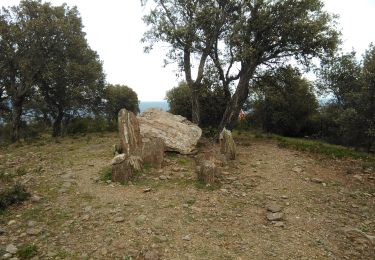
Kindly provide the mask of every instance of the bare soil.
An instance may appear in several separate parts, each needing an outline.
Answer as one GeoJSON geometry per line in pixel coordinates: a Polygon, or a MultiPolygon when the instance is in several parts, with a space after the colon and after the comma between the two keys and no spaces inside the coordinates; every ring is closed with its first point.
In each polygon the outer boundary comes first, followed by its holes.
{"type": "MultiPolygon", "coordinates": [[[[112,158],[111,146],[118,141],[115,133],[74,138],[64,138],[58,143],[51,140],[0,149],[0,170],[13,174],[12,181],[22,182],[32,194],[32,198],[20,205],[13,206],[0,216],[0,259],[8,245],[12,244],[18,248],[35,245],[37,249],[35,259],[350,259],[375,259],[375,182],[374,173],[362,169],[360,162],[352,160],[334,160],[319,156],[278,147],[277,142],[245,138],[237,139],[238,158],[223,169],[221,185],[208,187],[196,182],[194,156],[184,156],[167,152],[162,170],[147,169],[128,185],[115,184],[100,180],[100,173],[109,165],[112,158]],[[270,222],[267,218],[267,206],[271,203],[281,206],[284,216],[282,222],[270,222]]],[[[0,181],[0,185],[9,185],[9,181],[0,181]]],[[[207,146],[202,145],[199,152],[204,152],[207,146]]]]}

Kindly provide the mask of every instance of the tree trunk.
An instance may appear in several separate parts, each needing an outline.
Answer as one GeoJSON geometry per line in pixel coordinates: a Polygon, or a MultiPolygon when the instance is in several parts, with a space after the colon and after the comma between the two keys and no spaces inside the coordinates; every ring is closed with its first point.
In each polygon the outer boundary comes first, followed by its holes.
{"type": "Polygon", "coordinates": [[[191,87],[192,95],[192,122],[195,124],[199,125],[200,123],[200,111],[199,94],[199,87],[198,87],[194,85],[191,87]]]}
{"type": "Polygon", "coordinates": [[[59,109],[59,110],[58,114],[53,123],[53,131],[52,136],[55,137],[61,136],[61,128],[63,116],[64,115],[62,110],[59,109]]]}
{"type": "Polygon", "coordinates": [[[12,98],[12,127],[11,138],[12,142],[15,142],[19,141],[20,137],[21,117],[23,110],[22,106],[23,104],[24,98],[14,97],[16,98],[12,98]]]}
{"type": "Polygon", "coordinates": [[[238,118],[239,113],[243,105],[247,99],[249,94],[249,82],[254,73],[254,69],[248,69],[246,73],[241,76],[234,94],[228,103],[219,127],[220,132],[224,128],[231,130],[233,129],[235,123],[238,118]]]}

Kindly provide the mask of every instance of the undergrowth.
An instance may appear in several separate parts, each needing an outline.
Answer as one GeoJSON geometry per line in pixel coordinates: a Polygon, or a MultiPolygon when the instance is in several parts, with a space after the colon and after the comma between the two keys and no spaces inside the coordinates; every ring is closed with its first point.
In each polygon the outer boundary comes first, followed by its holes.
{"type": "Polygon", "coordinates": [[[10,206],[14,204],[16,204],[26,200],[30,195],[26,190],[21,184],[16,184],[9,188],[4,190],[0,192],[0,211],[4,211],[5,210],[10,206]]]}
{"type": "Polygon", "coordinates": [[[375,169],[375,155],[368,153],[354,150],[354,149],[338,145],[329,144],[322,141],[299,138],[284,137],[272,134],[266,134],[258,132],[242,132],[234,131],[233,135],[237,138],[241,138],[245,137],[249,138],[275,140],[280,148],[290,148],[295,150],[311,152],[312,153],[321,154],[334,159],[340,159],[349,158],[358,159],[363,161],[363,167],[367,168],[369,167],[375,169]]]}

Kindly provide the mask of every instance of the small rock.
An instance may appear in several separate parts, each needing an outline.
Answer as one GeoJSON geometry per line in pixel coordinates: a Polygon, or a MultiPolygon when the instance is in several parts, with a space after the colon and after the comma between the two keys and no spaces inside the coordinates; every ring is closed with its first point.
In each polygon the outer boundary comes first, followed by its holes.
{"type": "Polygon", "coordinates": [[[150,188],[147,188],[143,189],[144,194],[145,193],[150,192],[153,190],[150,188]]]}
{"type": "Polygon", "coordinates": [[[281,198],[284,199],[288,199],[289,197],[285,195],[282,195],[281,198]]]}
{"type": "Polygon", "coordinates": [[[324,187],[328,186],[327,185],[327,184],[323,182],[322,185],[324,187]]]}
{"type": "Polygon", "coordinates": [[[68,182],[64,182],[62,186],[62,187],[66,188],[70,188],[72,184],[73,183],[66,181],[68,182]]]}
{"type": "Polygon", "coordinates": [[[101,251],[102,256],[103,255],[107,255],[108,252],[106,248],[102,248],[101,251]]]}
{"type": "Polygon", "coordinates": [[[36,226],[37,222],[35,221],[28,221],[28,225],[29,227],[33,227],[36,226]]]}
{"type": "Polygon", "coordinates": [[[278,212],[276,213],[268,213],[267,215],[267,219],[270,221],[279,221],[283,219],[284,214],[282,212],[278,212]]]}
{"type": "Polygon", "coordinates": [[[84,208],[84,212],[91,212],[92,208],[92,206],[87,206],[84,208]]]}
{"type": "Polygon", "coordinates": [[[167,237],[165,236],[157,236],[156,239],[158,242],[167,242],[167,237]]]}
{"type": "Polygon", "coordinates": [[[30,228],[26,230],[26,232],[28,235],[35,236],[41,233],[41,229],[37,228],[30,228]]]}
{"type": "Polygon", "coordinates": [[[41,197],[37,195],[33,195],[31,198],[31,201],[34,202],[39,202],[41,199],[41,197]]]}
{"type": "Polygon", "coordinates": [[[281,211],[282,210],[281,206],[280,206],[276,204],[272,203],[272,204],[267,205],[267,210],[273,213],[276,213],[281,211]]]}
{"type": "Polygon", "coordinates": [[[1,228],[0,229],[0,235],[4,235],[6,232],[6,230],[1,228]]]}
{"type": "Polygon", "coordinates": [[[362,176],[357,174],[358,175],[354,175],[353,178],[359,181],[363,181],[363,177],[362,176]]]}
{"type": "Polygon", "coordinates": [[[278,227],[285,227],[285,223],[281,221],[274,221],[272,222],[273,226],[278,227]]]}
{"type": "Polygon", "coordinates": [[[144,259],[147,260],[157,260],[159,259],[159,255],[158,252],[157,252],[153,250],[149,250],[151,251],[147,251],[144,256],[144,259]]]}
{"type": "Polygon", "coordinates": [[[313,178],[312,177],[311,182],[320,184],[324,182],[320,179],[316,178],[313,178]]]}
{"type": "Polygon", "coordinates": [[[300,167],[297,166],[293,168],[292,171],[296,173],[302,173],[303,171],[304,170],[300,167]]]}
{"type": "Polygon", "coordinates": [[[188,241],[192,240],[191,239],[190,235],[187,235],[183,237],[182,240],[188,241]]]}
{"type": "Polygon", "coordinates": [[[13,254],[7,253],[3,255],[2,258],[3,259],[9,259],[13,256],[11,255],[13,254]]]}
{"type": "Polygon", "coordinates": [[[178,167],[174,167],[173,166],[172,171],[176,172],[180,172],[181,170],[182,169],[178,167]]]}
{"type": "Polygon", "coordinates": [[[14,254],[16,254],[18,249],[17,248],[17,247],[12,244],[8,244],[10,245],[7,245],[5,251],[13,255],[14,254]]]}
{"type": "Polygon", "coordinates": [[[90,216],[91,215],[85,214],[82,218],[82,220],[86,221],[89,220],[90,216]]]}
{"type": "Polygon", "coordinates": [[[161,180],[166,180],[167,178],[168,177],[164,175],[160,175],[159,178],[161,180]]]}
{"type": "Polygon", "coordinates": [[[147,217],[144,215],[139,215],[136,219],[136,223],[139,224],[143,223],[146,219],[147,217]]]}
{"type": "Polygon", "coordinates": [[[16,220],[10,220],[8,223],[8,225],[11,225],[16,224],[16,220]]]}
{"type": "Polygon", "coordinates": [[[125,220],[125,218],[123,217],[116,217],[115,219],[114,217],[114,222],[119,223],[120,222],[124,222],[125,220]]]}

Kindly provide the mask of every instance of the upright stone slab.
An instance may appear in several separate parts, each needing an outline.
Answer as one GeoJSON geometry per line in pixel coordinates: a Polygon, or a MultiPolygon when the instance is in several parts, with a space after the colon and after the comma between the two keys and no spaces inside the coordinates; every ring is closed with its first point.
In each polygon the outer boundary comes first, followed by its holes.
{"type": "Polygon", "coordinates": [[[114,182],[125,183],[132,179],[133,177],[133,169],[132,167],[127,160],[125,154],[120,154],[116,156],[115,156],[112,161],[112,169],[111,180],[114,182]]]}
{"type": "Polygon", "coordinates": [[[147,164],[157,169],[161,169],[162,163],[164,159],[164,151],[165,147],[164,142],[162,139],[158,138],[143,138],[142,141],[142,145],[141,156],[144,164],[147,164]]]}
{"type": "Polygon", "coordinates": [[[126,156],[134,155],[138,155],[142,146],[142,142],[140,132],[139,124],[137,118],[135,114],[125,109],[121,109],[118,115],[118,124],[119,128],[120,140],[122,151],[126,156]]]}
{"type": "Polygon", "coordinates": [[[220,169],[216,166],[214,162],[207,160],[203,160],[197,168],[197,175],[198,181],[200,181],[207,184],[215,184],[219,182],[220,169]]]}
{"type": "Polygon", "coordinates": [[[231,131],[230,131],[225,128],[224,128],[220,134],[219,140],[220,142],[220,152],[225,155],[228,160],[235,160],[236,156],[236,148],[232,135],[231,131]]]}

